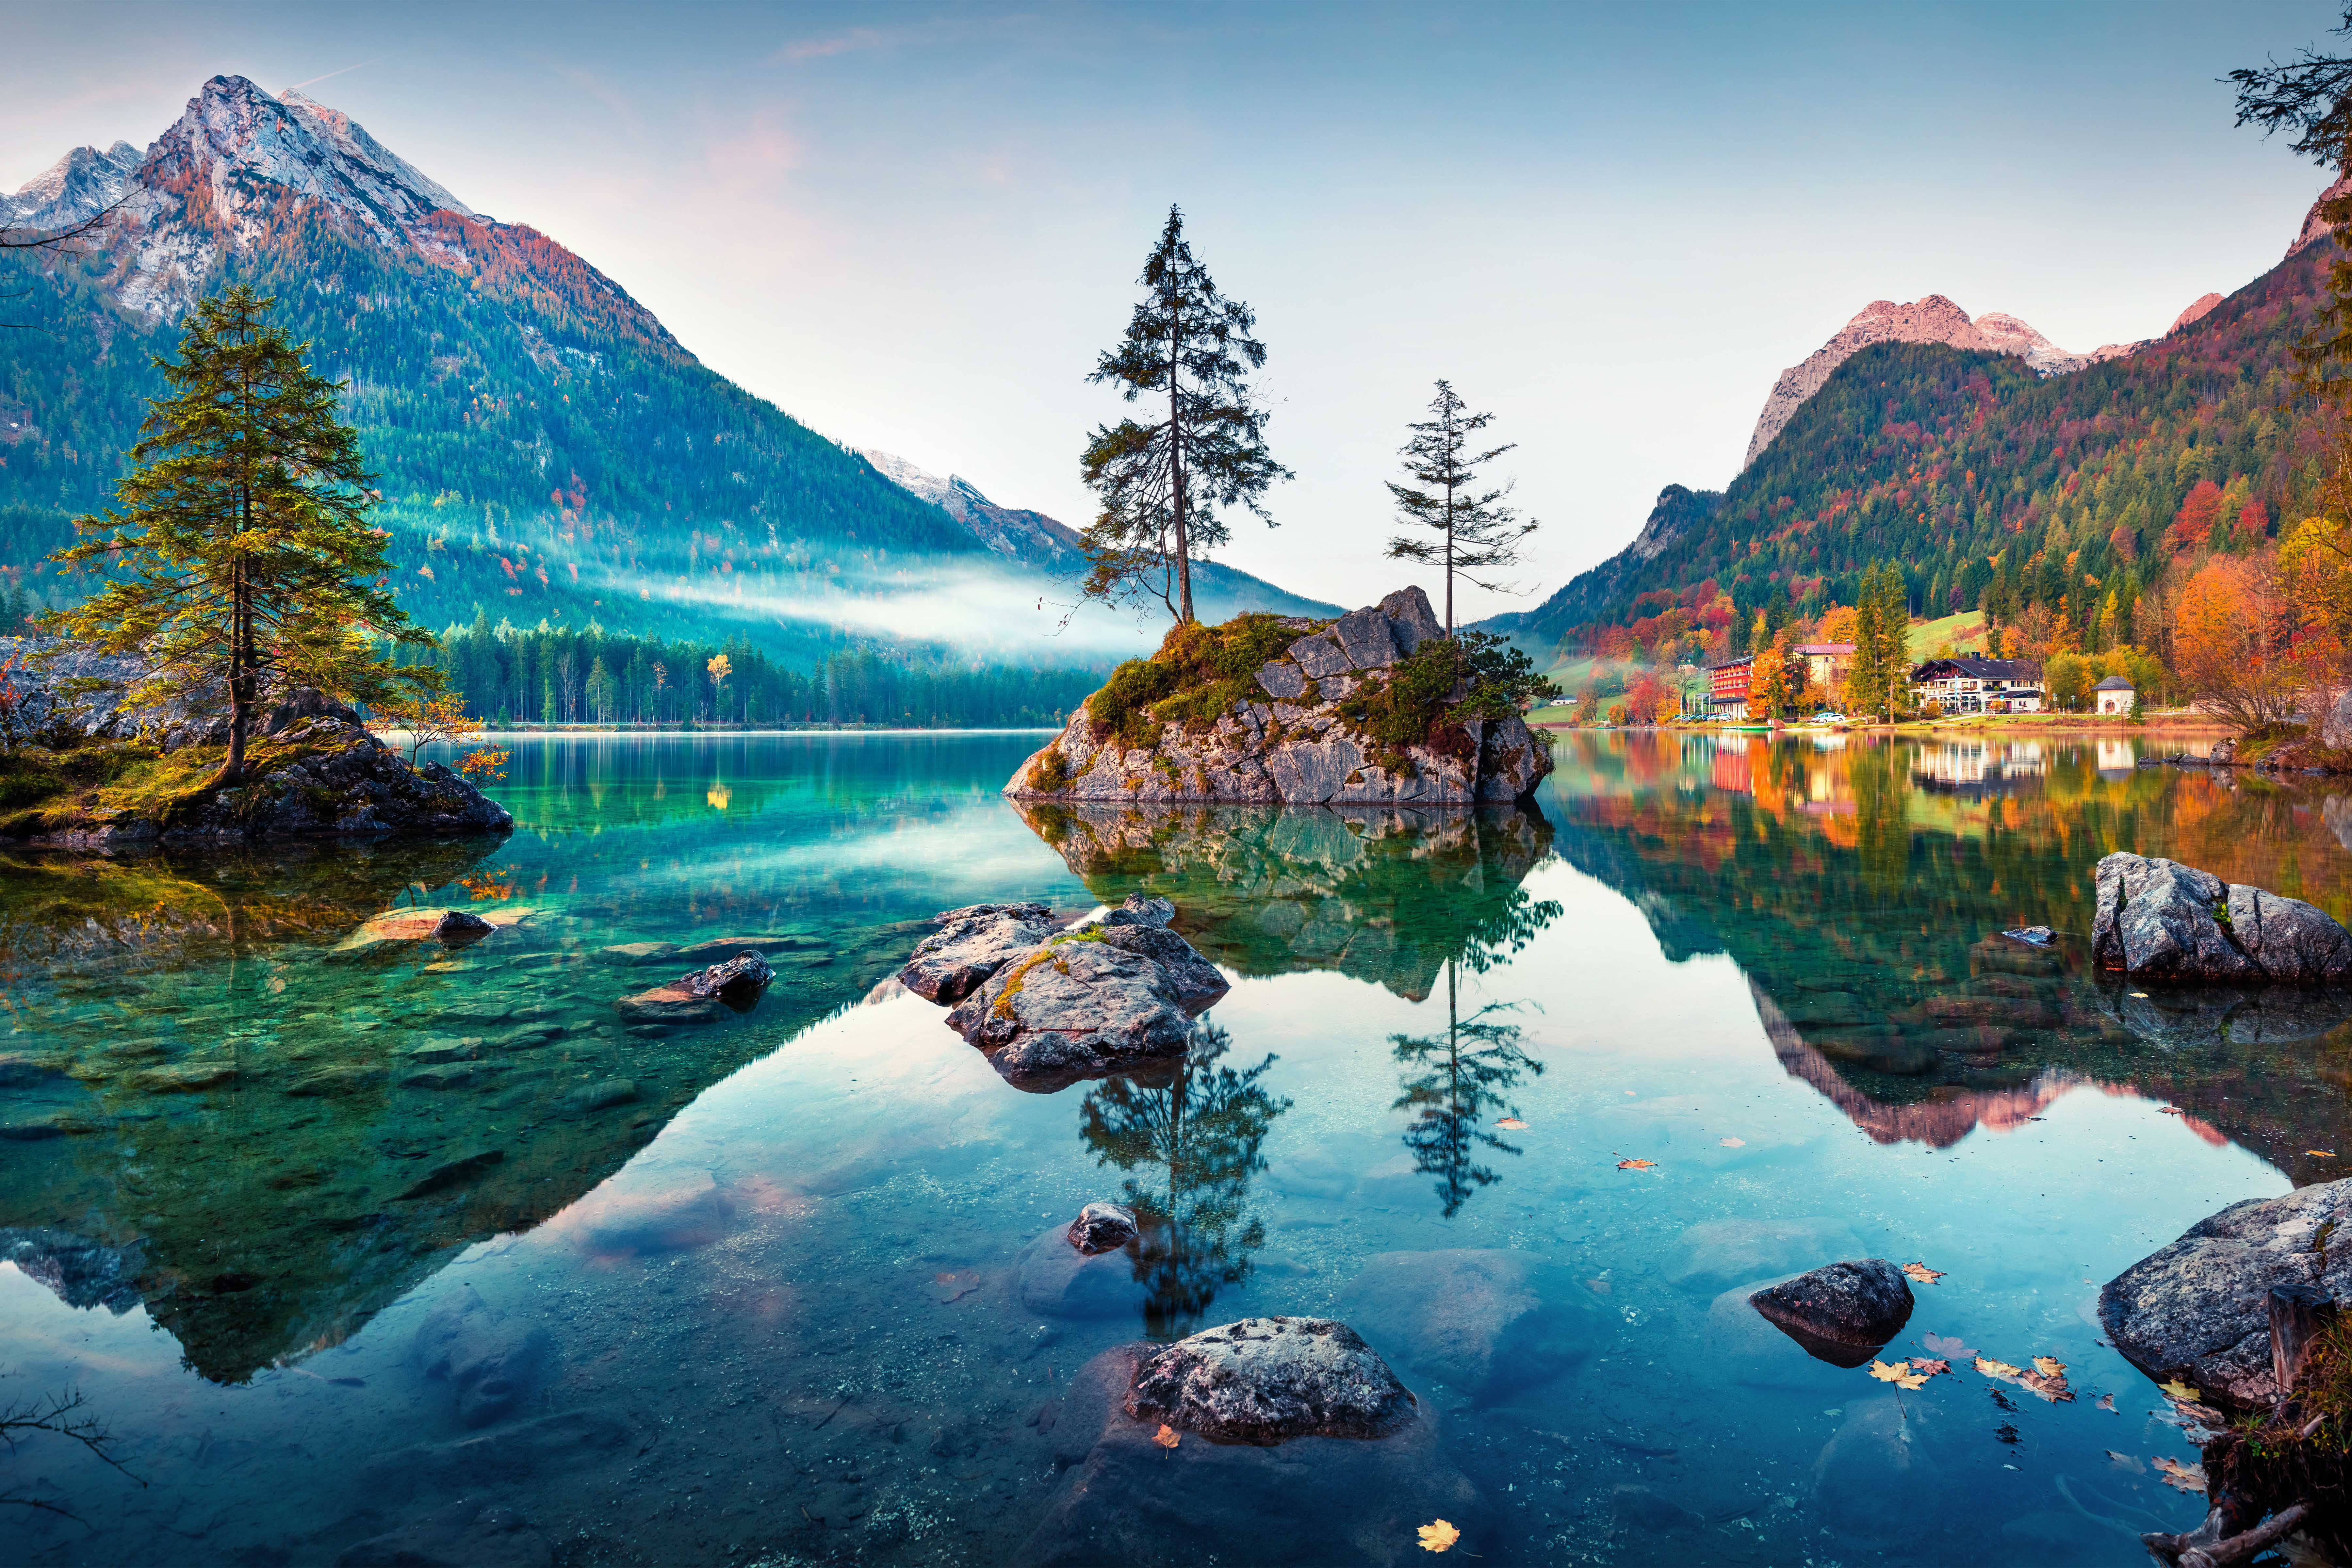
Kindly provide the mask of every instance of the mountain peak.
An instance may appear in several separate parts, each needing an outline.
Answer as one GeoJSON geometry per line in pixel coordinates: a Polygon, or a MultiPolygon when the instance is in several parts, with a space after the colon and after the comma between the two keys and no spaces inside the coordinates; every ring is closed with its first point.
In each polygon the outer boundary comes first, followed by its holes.
{"type": "Polygon", "coordinates": [[[127,142],[118,141],[104,152],[89,145],[74,148],[49,169],[20,187],[13,197],[0,197],[0,226],[55,229],[83,222],[120,199],[129,175],[139,167],[144,154],[127,142]]]}

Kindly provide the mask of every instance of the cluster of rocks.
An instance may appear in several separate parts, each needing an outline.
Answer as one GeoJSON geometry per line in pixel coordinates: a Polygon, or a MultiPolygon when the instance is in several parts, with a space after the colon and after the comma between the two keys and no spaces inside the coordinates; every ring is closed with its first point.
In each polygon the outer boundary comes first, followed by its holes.
{"type": "Polygon", "coordinates": [[[946,1020],[1016,1088],[1047,1093],[1081,1079],[1172,1068],[1190,1045],[1194,1019],[1230,988],[1222,974],[1170,926],[1176,911],[1170,900],[1132,895],[1097,923],[1058,930],[1043,904],[979,905],[946,912],[940,931],[921,942],[898,977],[907,988],[937,1002],[956,1002],[946,1020]]]}
{"type": "Polygon", "coordinates": [[[1150,744],[1129,747],[1116,736],[1096,738],[1092,715],[1082,706],[1055,741],[1024,763],[1004,791],[1016,797],[1100,801],[1460,805],[1512,802],[1529,795],[1552,767],[1550,753],[1518,718],[1466,721],[1464,745],[1444,752],[1415,744],[1395,752],[1356,731],[1339,706],[1368,681],[1385,679],[1398,661],[1445,631],[1417,586],[1329,622],[1292,617],[1282,624],[1299,636],[1255,674],[1253,690],[1204,730],[1163,722],[1150,744]]]}
{"type": "Polygon", "coordinates": [[[2143,979],[2316,984],[2352,978],[2352,933],[2315,906],[2247,885],[2226,883],[2212,874],[2167,859],[2118,852],[2102,858],[2095,870],[2096,910],[2092,937],[2093,960],[2101,966],[2143,979]]]}

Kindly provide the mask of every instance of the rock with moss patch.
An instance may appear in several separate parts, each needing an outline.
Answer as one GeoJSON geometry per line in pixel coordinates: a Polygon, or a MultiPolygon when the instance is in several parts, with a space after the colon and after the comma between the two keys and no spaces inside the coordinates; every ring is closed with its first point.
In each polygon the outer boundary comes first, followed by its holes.
{"type": "Polygon", "coordinates": [[[1058,933],[1006,963],[948,1015],[947,1023],[984,1053],[1000,1075],[1016,1087],[1047,1093],[1075,1081],[1171,1064],[1185,1053],[1194,1016],[1222,997],[1228,987],[1221,973],[1179,935],[1163,926],[1130,921],[1058,933]]]}
{"type": "Polygon", "coordinates": [[[1049,909],[1040,902],[978,904],[947,911],[937,917],[941,929],[919,942],[897,978],[917,994],[941,1005],[961,1002],[1012,959],[1032,949],[1056,929],[1049,909]]]}
{"type": "Polygon", "coordinates": [[[2210,873],[2167,859],[2118,852],[2103,858],[2096,869],[2093,954],[2097,964],[2143,979],[2294,983],[2340,983],[2352,978],[2352,932],[2310,904],[2247,885],[2227,884],[2210,873]]]}
{"type": "Polygon", "coordinates": [[[1457,664],[1438,660],[1444,629],[1417,586],[1329,622],[1246,615],[1218,627],[1179,626],[1153,658],[1125,664],[1071,719],[1061,736],[1025,763],[1005,790],[1015,797],[1091,802],[1465,805],[1518,801],[1552,769],[1549,750],[1516,713],[1473,702],[1457,664]]]}

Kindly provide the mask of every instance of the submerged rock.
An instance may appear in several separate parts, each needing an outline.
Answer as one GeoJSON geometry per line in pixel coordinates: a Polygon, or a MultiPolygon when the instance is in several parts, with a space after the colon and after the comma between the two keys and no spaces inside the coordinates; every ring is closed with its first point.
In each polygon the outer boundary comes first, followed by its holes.
{"type": "Polygon", "coordinates": [[[615,1011],[630,1024],[675,1026],[711,1024],[754,1004],[775,975],[763,955],[748,952],[667,983],[620,999],[614,1004],[615,1011]]]}
{"type": "Polygon", "coordinates": [[[2352,1178],[2305,1187],[2276,1198],[2248,1200],[2216,1212],[2107,1283],[2099,1295],[2099,1320],[2116,1348],[2153,1379],[2187,1382],[2215,1402],[2242,1409],[2267,1408],[2277,1397],[2269,1346],[2268,1294],[2274,1284],[2314,1285],[2339,1301],[2352,1297],[2352,1178]]]}
{"type": "Polygon", "coordinates": [[[1067,1228],[1054,1228],[1034,1238],[1020,1254],[1013,1273],[1014,1291],[1024,1309],[1044,1316],[1071,1320],[1136,1319],[1150,1299],[1150,1283],[1138,1278],[1134,1254],[1123,1245],[1091,1255],[1075,1247],[1067,1228]]]}
{"type": "Polygon", "coordinates": [[[1384,1344],[1394,1346],[1413,1369],[1476,1400],[1489,1401],[1542,1384],[1583,1362],[1609,1327],[1593,1295],[1565,1270],[1537,1256],[1502,1249],[1442,1249],[1375,1255],[1342,1295],[1346,1310],[1384,1344]]]}
{"type": "Polygon", "coordinates": [[[436,942],[447,949],[469,945],[523,918],[527,910],[517,909],[494,910],[499,919],[488,919],[466,910],[437,907],[396,909],[371,917],[331,951],[334,957],[362,958],[383,954],[423,942],[436,942]]]}
{"type": "Polygon", "coordinates": [[[774,979],[774,970],[763,955],[754,952],[746,952],[683,976],[676,983],[690,996],[743,1003],[754,1000],[774,979]]]}
{"type": "Polygon", "coordinates": [[[1087,1203],[1065,1232],[1070,1247],[1089,1257],[1123,1247],[1137,1238],[1138,1229],[1132,1210],[1103,1200],[1087,1203]]]}
{"type": "Polygon", "coordinates": [[[2093,931],[2093,956],[2098,964],[2144,979],[2257,981],[2306,983],[2341,981],[2352,976],[2352,932],[2312,905],[2246,885],[2226,884],[2215,875],[2166,859],[2116,852],[2099,861],[2095,876],[2097,908],[2093,931]]]}
{"type": "Polygon", "coordinates": [[[1395,1568],[1429,1560],[1418,1544],[1417,1529],[1442,1518],[1460,1530],[1468,1551],[1492,1551],[1479,1494],[1444,1451],[1439,1415],[1428,1409],[1379,1437],[1295,1436],[1276,1447],[1212,1441],[1171,1427],[1176,1447],[1156,1440],[1160,1420],[1129,1416],[1123,1407],[1140,1364],[1155,1346],[1121,1345],[1082,1367],[1050,1422],[1055,1464],[1069,1473],[1030,1538],[1011,1558],[1021,1568],[1099,1568],[1105,1564],[1172,1562],[1247,1563],[1253,1568],[1395,1568]]]}
{"type": "Polygon", "coordinates": [[[1135,921],[1058,933],[1006,963],[948,1015],[948,1024],[986,1054],[998,1073],[1017,1088],[1052,1091],[1076,1080],[1173,1063],[1188,1047],[1193,1017],[1224,994],[1228,983],[1189,943],[1166,927],[1135,921]]]}
{"type": "Polygon", "coordinates": [[[984,903],[947,911],[938,917],[941,929],[919,942],[897,978],[905,987],[938,1004],[952,1004],[965,998],[1007,963],[1051,936],[1057,928],[1046,905],[1030,902],[1009,904],[984,903]]]}
{"type": "Polygon", "coordinates": [[[426,1379],[448,1384],[458,1425],[468,1431],[488,1426],[514,1413],[544,1380],[553,1343],[543,1326],[513,1321],[495,1310],[468,1286],[425,1318],[411,1344],[411,1362],[426,1379]]]}
{"type": "Polygon", "coordinates": [[[1160,1421],[1177,1431],[1197,1433],[1213,1441],[1273,1446],[1298,1436],[1367,1438],[1384,1436],[1413,1418],[1416,1402],[1387,1364],[1347,1325],[1331,1320],[1272,1316],[1246,1319],[1202,1331],[1155,1352],[1138,1366],[1124,1408],[1130,1417],[1160,1421]]]}
{"type": "Polygon", "coordinates": [[[1340,708],[1347,698],[1387,683],[1399,662],[1444,632],[1422,589],[1413,586],[1328,623],[1295,617],[1273,623],[1292,639],[1251,678],[1223,712],[1150,722],[1150,739],[1134,745],[1115,733],[1098,734],[1091,707],[1081,706],[1059,738],[1024,764],[1004,792],[1019,797],[1058,800],[1315,804],[1366,803],[1441,805],[1507,803],[1526,797],[1552,768],[1550,752],[1520,719],[1438,721],[1424,742],[1393,747],[1363,731],[1340,708]]]}
{"type": "Polygon", "coordinates": [[[1912,1312],[1915,1301],[1900,1268],[1884,1258],[1839,1261],[1754,1293],[1748,1300],[1756,1310],[1819,1359],[1842,1366],[1858,1366],[1900,1332],[1912,1312]]]}

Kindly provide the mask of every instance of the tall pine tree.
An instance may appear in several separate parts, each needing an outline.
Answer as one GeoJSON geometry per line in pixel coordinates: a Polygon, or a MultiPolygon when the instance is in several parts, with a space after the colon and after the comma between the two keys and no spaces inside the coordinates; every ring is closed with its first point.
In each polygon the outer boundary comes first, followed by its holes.
{"type": "Polygon", "coordinates": [[[1409,426],[1415,435],[1402,450],[1408,477],[1424,489],[1388,483],[1402,518],[1439,536],[1434,539],[1391,538],[1386,556],[1441,566],[1444,574],[1444,624],[1449,637],[1454,629],[1454,580],[1457,575],[1488,591],[1507,591],[1502,584],[1480,574],[1518,563],[1517,545],[1539,525],[1518,519],[1512,509],[1501,504],[1511,486],[1481,490],[1476,471],[1482,465],[1515,447],[1509,444],[1475,454],[1467,450],[1470,437],[1492,422],[1491,413],[1471,415],[1447,381],[1440,379],[1430,408],[1433,418],[1409,426]]]}
{"type": "Polygon", "coordinates": [[[1164,398],[1165,418],[1097,427],[1082,456],[1082,476],[1101,500],[1101,510],[1082,539],[1091,568],[1082,589],[1087,595],[1114,603],[1157,598],[1181,625],[1193,620],[1191,563],[1231,538],[1215,508],[1243,505],[1271,525],[1261,500],[1270,484],[1291,474],[1272,458],[1263,437],[1268,415],[1255,405],[1245,377],[1266,359],[1249,306],[1223,297],[1184,238],[1181,211],[1173,205],[1139,280],[1145,291],[1118,345],[1101,355],[1089,381],[1115,384],[1128,402],[1164,398]]]}
{"type": "Polygon", "coordinates": [[[135,468],[116,487],[122,510],[74,521],[84,538],[56,557],[113,574],[99,594],[50,623],[97,651],[134,656],[150,668],[136,698],[226,700],[231,725],[227,755],[213,784],[225,788],[244,783],[247,742],[256,713],[288,689],[309,685],[344,700],[376,700],[412,682],[438,683],[431,667],[395,667],[378,658],[375,640],[431,645],[383,589],[387,535],[366,522],[370,482],[353,431],[335,417],[339,384],[315,374],[281,329],[266,324],[273,301],[241,285],[201,302],[187,320],[178,361],[157,360],[170,393],[153,403],[131,457],[135,468]]]}

